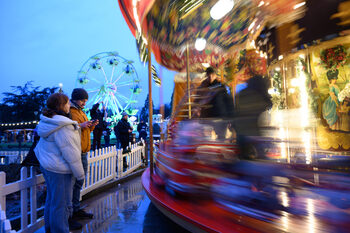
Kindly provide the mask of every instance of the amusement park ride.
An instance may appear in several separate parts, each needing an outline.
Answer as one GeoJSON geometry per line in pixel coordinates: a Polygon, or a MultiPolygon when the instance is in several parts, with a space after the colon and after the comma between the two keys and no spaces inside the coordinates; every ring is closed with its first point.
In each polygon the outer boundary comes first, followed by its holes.
{"type": "MultiPolygon", "coordinates": [[[[152,202],[166,215],[192,232],[345,232],[350,230],[350,178],[349,174],[350,124],[348,104],[350,96],[349,85],[350,42],[348,13],[349,1],[295,0],[244,0],[174,1],[166,0],[146,1],[118,0],[120,8],[130,29],[137,39],[142,51],[154,54],[157,62],[170,69],[187,72],[187,85],[181,93],[182,100],[175,103],[178,111],[174,111],[168,126],[168,136],[158,143],[153,157],[152,130],[150,126],[150,167],[142,176],[143,185],[152,202]],[[273,106],[267,112],[271,124],[267,124],[267,136],[248,138],[253,156],[243,153],[234,132],[237,125],[235,117],[228,122],[222,119],[207,120],[193,117],[196,99],[201,97],[190,79],[190,72],[203,72],[204,64],[217,68],[222,81],[230,87],[236,106],[240,100],[235,94],[237,84],[248,82],[254,76],[266,76],[271,85],[269,93],[273,106]],[[224,124],[228,131],[223,138],[214,133],[219,124],[224,124]],[[315,22],[322,22],[326,26],[321,30],[316,30],[315,22]],[[256,155],[258,146],[263,156],[256,155]],[[218,11],[219,6],[225,7],[218,11]]],[[[151,59],[147,59],[149,67],[149,80],[151,80],[151,59]]]]}
{"type": "Polygon", "coordinates": [[[135,115],[138,110],[132,109],[133,104],[136,103],[136,96],[141,92],[140,81],[136,70],[133,65],[133,61],[128,60],[120,55],[116,52],[103,52],[92,56],[84,63],[78,73],[76,82],[76,86],[82,87],[88,91],[90,97],[86,105],[86,108],[91,108],[93,104],[100,102],[107,106],[112,116],[120,116],[123,111],[127,111],[131,115],[135,115]]]}

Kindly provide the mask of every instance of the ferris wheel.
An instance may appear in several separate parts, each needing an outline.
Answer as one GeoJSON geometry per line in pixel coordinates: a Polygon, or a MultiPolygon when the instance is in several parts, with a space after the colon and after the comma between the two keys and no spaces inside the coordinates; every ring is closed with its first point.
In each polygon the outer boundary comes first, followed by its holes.
{"type": "Polygon", "coordinates": [[[141,92],[141,88],[139,84],[140,81],[137,74],[136,70],[133,65],[133,61],[128,60],[119,55],[117,52],[102,52],[90,57],[82,66],[78,73],[78,76],[76,82],[76,86],[84,88],[89,94],[89,99],[86,105],[86,108],[91,108],[93,104],[101,102],[111,111],[113,115],[120,115],[124,110],[129,110],[136,101],[136,96],[141,92]]]}

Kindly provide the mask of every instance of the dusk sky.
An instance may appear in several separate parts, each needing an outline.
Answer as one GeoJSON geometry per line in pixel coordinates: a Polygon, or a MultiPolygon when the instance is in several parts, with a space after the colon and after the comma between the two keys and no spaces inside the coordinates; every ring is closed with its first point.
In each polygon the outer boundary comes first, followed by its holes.
{"type": "MultiPolygon", "coordinates": [[[[142,93],[137,98],[138,102],[137,106],[143,106],[148,90],[148,74],[147,67],[140,62],[135,41],[120,11],[117,0],[103,0],[99,1],[87,0],[76,0],[72,1],[64,0],[35,0],[31,1],[25,0],[0,0],[0,61],[1,65],[0,74],[1,81],[0,90],[0,98],[3,98],[2,92],[11,92],[11,86],[23,85],[28,81],[33,81],[34,86],[49,87],[57,86],[62,82],[64,92],[69,94],[76,85],[77,74],[83,63],[92,55],[102,52],[117,51],[122,57],[134,61],[134,65],[141,80],[142,93]]],[[[175,72],[167,71],[164,67],[163,72],[164,102],[169,104],[173,88],[173,79],[175,72]]],[[[153,81],[153,95],[155,107],[158,108],[159,100],[159,88],[155,86],[153,81]]]]}

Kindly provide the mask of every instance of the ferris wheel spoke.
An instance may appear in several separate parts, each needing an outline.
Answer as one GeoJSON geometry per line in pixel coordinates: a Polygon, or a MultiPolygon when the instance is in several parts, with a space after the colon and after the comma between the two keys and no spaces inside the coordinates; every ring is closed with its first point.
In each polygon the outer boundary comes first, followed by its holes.
{"type": "Polygon", "coordinates": [[[114,106],[113,111],[117,113],[118,115],[120,113],[118,105],[114,95],[113,94],[112,99],[111,101],[113,106],[114,106]]]}
{"type": "Polygon", "coordinates": [[[120,83],[117,84],[118,87],[126,86],[130,86],[134,84],[131,80],[130,82],[126,82],[120,83]]]}
{"type": "Polygon", "coordinates": [[[123,108],[118,99],[118,97],[117,99],[115,95],[114,98],[114,99],[118,107],[122,110],[123,110],[123,108]]]}
{"type": "Polygon", "coordinates": [[[102,84],[104,83],[102,83],[98,80],[94,78],[88,77],[88,79],[89,79],[96,82],[96,83],[104,85],[102,84]]]}
{"type": "Polygon", "coordinates": [[[118,96],[119,97],[125,101],[127,103],[129,100],[129,98],[128,98],[123,95],[119,93],[117,94],[118,96]]]}
{"type": "Polygon", "coordinates": [[[100,69],[103,74],[103,75],[105,79],[106,83],[108,83],[108,79],[104,70],[103,66],[101,64],[101,68],[100,69]]]}
{"type": "Polygon", "coordinates": [[[86,88],[85,90],[89,93],[97,92],[101,89],[99,88],[95,89],[91,88],[86,88]]]}
{"type": "Polygon", "coordinates": [[[111,84],[112,83],[114,74],[115,66],[116,65],[113,65],[111,74],[110,79],[111,84]]]}
{"type": "Polygon", "coordinates": [[[89,103],[93,104],[92,105],[98,102],[101,98],[97,92],[90,100],[89,103]]]}
{"type": "Polygon", "coordinates": [[[114,85],[118,80],[119,82],[119,80],[123,75],[125,72],[124,70],[113,83],[114,85]]]}

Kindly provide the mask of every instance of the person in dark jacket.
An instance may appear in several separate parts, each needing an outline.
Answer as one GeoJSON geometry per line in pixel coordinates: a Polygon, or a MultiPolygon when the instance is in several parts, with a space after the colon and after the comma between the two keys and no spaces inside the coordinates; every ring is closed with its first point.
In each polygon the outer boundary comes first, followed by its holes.
{"type": "MultiPolygon", "coordinates": [[[[194,117],[206,118],[227,119],[232,119],[234,110],[233,99],[231,95],[227,92],[226,88],[222,83],[218,81],[215,71],[212,67],[206,69],[206,78],[197,89],[197,95],[201,96],[200,100],[197,102],[199,107],[194,109],[194,117]]],[[[228,122],[212,122],[215,131],[219,139],[224,139],[226,134],[226,130],[229,125],[228,122]]]]}
{"type": "Polygon", "coordinates": [[[235,128],[237,135],[238,142],[241,149],[241,158],[252,159],[259,157],[263,159],[264,155],[263,149],[258,143],[254,143],[251,139],[252,137],[261,136],[261,130],[258,123],[260,115],[266,110],[272,106],[272,103],[268,94],[266,80],[262,76],[256,75],[247,81],[247,87],[238,93],[237,97],[237,101],[235,111],[235,128]]]}
{"type": "Polygon", "coordinates": [[[147,123],[144,122],[144,120],[141,120],[137,127],[137,130],[139,134],[139,140],[144,139],[142,140],[146,141],[147,135],[147,127],[148,129],[147,123]]]}
{"type": "Polygon", "coordinates": [[[233,112],[234,108],[232,96],[228,93],[225,86],[221,82],[217,81],[217,77],[215,71],[212,67],[206,68],[206,76],[207,78],[203,81],[199,87],[200,90],[201,88],[203,93],[207,98],[204,99],[205,103],[202,103],[207,106],[201,108],[200,117],[203,118],[229,118],[233,116],[233,112]]]}
{"type": "Polygon", "coordinates": [[[92,150],[99,149],[101,148],[101,139],[103,132],[104,128],[103,121],[104,116],[104,112],[100,111],[99,108],[100,103],[95,103],[90,111],[90,115],[92,120],[98,120],[99,122],[95,127],[94,131],[93,132],[93,139],[92,150]]]}
{"type": "Polygon", "coordinates": [[[124,112],[122,114],[122,118],[118,123],[116,128],[118,133],[120,143],[123,150],[125,152],[129,144],[130,133],[131,134],[133,130],[133,129],[128,121],[128,114],[124,112]]]}

